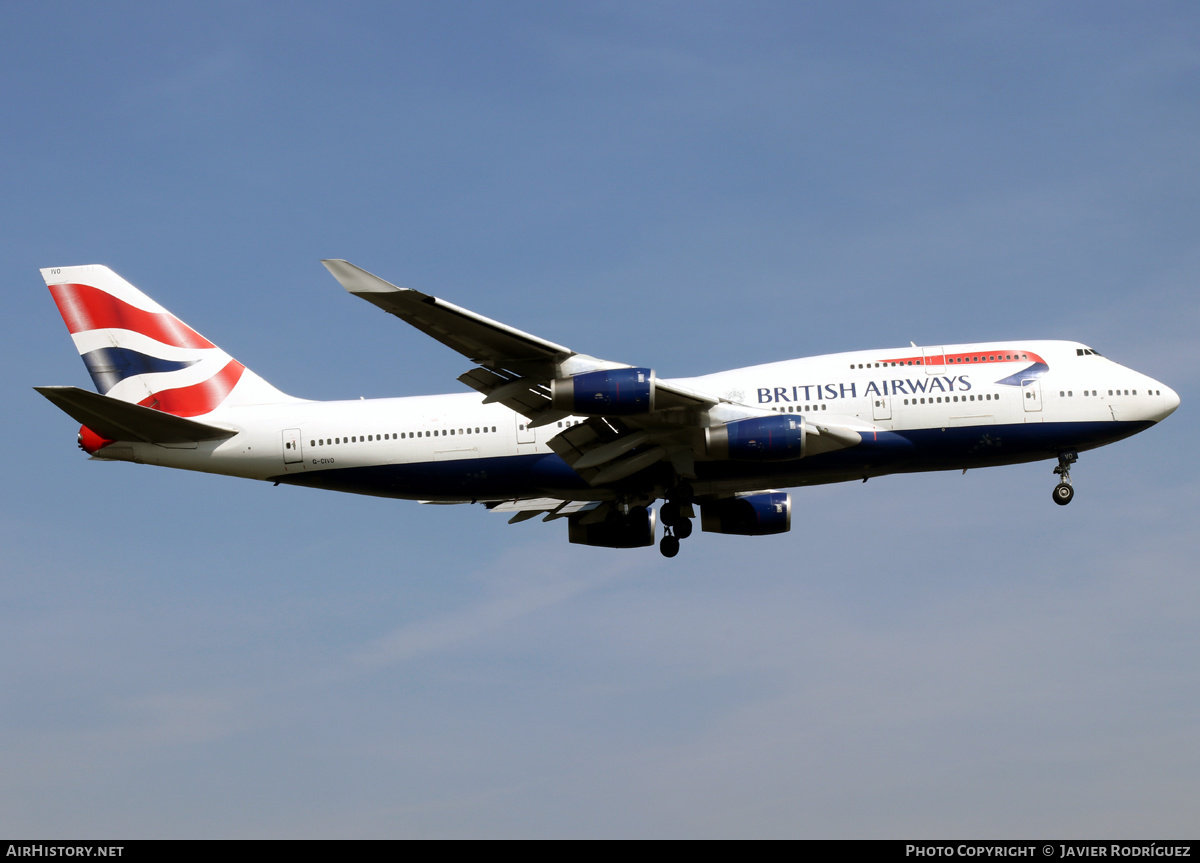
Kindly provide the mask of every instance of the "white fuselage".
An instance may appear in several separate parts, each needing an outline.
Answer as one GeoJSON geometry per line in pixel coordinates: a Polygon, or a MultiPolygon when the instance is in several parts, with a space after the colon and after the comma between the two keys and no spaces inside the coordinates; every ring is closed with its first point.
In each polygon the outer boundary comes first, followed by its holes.
{"type": "MultiPolygon", "coordinates": [[[[1168,416],[1180,401],[1168,386],[1099,355],[1077,342],[1011,341],[965,345],[850,352],[758,365],[669,383],[728,399],[748,415],[801,414],[808,423],[826,422],[860,431],[865,443],[844,451],[770,466],[713,465],[707,475],[700,464],[698,488],[721,492],[835,481],[896,472],[1011,463],[1053,457],[1057,451],[1088,449],[1124,437],[1168,416]]],[[[239,430],[228,440],[181,445],[121,444],[99,451],[98,456],[244,477],[412,499],[459,501],[503,499],[538,492],[554,494],[585,486],[551,450],[547,441],[582,418],[569,418],[531,430],[523,416],[471,393],[348,401],[310,401],[217,409],[204,420],[239,430]]]]}

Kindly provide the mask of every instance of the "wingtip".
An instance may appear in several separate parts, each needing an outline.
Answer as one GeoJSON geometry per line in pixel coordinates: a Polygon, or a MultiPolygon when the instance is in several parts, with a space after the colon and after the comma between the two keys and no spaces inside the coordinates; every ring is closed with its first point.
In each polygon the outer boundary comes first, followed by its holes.
{"type": "Polygon", "coordinates": [[[347,291],[355,294],[372,293],[385,293],[395,291],[404,290],[343,259],[322,259],[321,262],[334,277],[347,291]]]}

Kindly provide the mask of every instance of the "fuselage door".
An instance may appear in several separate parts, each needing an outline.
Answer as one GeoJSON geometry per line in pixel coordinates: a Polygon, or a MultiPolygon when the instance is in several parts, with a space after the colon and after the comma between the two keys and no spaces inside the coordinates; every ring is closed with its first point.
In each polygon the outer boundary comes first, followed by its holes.
{"type": "Polygon", "coordinates": [[[1021,382],[1024,410],[1028,413],[1042,411],[1042,395],[1040,385],[1040,381],[1036,379],[1026,379],[1021,382]]]}
{"type": "Polygon", "coordinates": [[[923,358],[926,374],[944,374],[946,369],[945,356],[943,347],[927,347],[922,349],[923,353],[923,358]]]}
{"type": "Polygon", "coordinates": [[[282,431],[283,443],[283,459],[285,464],[292,464],[302,462],[301,435],[299,429],[290,429],[282,431]]]}
{"type": "Polygon", "coordinates": [[[534,430],[530,428],[528,419],[520,414],[514,414],[514,419],[516,426],[517,444],[532,444],[536,442],[534,430]]]}
{"type": "Polygon", "coordinates": [[[890,397],[876,394],[872,398],[873,405],[872,410],[872,415],[874,420],[891,420],[890,397]]]}

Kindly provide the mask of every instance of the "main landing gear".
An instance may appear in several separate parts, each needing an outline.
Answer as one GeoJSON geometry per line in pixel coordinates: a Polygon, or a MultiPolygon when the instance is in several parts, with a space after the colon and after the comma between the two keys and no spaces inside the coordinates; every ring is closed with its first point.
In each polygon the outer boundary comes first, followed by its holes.
{"type": "Polygon", "coordinates": [[[1063,505],[1070,503],[1074,496],[1074,492],[1070,477],[1070,465],[1077,461],[1078,455],[1074,452],[1059,453],[1059,463],[1053,472],[1061,477],[1061,481],[1053,488],[1052,497],[1056,504],[1063,505]]]}
{"type": "Polygon", "coordinates": [[[672,558],[678,554],[681,540],[686,539],[691,536],[693,529],[691,518],[691,505],[693,498],[693,490],[688,483],[680,483],[666,493],[666,501],[659,509],[659,516],[664,525],[664,535],[660,542],[660,551],[664,557],[672,558]]]}

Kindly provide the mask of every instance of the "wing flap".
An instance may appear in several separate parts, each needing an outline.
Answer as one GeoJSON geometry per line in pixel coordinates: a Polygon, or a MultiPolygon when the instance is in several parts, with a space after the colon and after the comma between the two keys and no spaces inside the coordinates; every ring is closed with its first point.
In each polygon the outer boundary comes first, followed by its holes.
{"type": "Polygon", "coordinates": [[[603,504],[597,501],[574,501],[551,498],[529,498],[525,499],[514,499],[490,506],[490,511],[503,514],[513,514],[509,521],[510,525],[534,518],[545,513],[543,521],[549,521],[598,508],[603,504]]]}
{"type": "Polygon", "coordinates": [[[554,421],[567,415],[553,409],[548,387],[531,378],[520,377],[516,378],[508,377],[487,368],[478,368],[458,376],[459,381],[485,395],[484,403],[496,402],[532,420],[537,420],[549,414],[555,415],[546,421],[554,421]]]}

